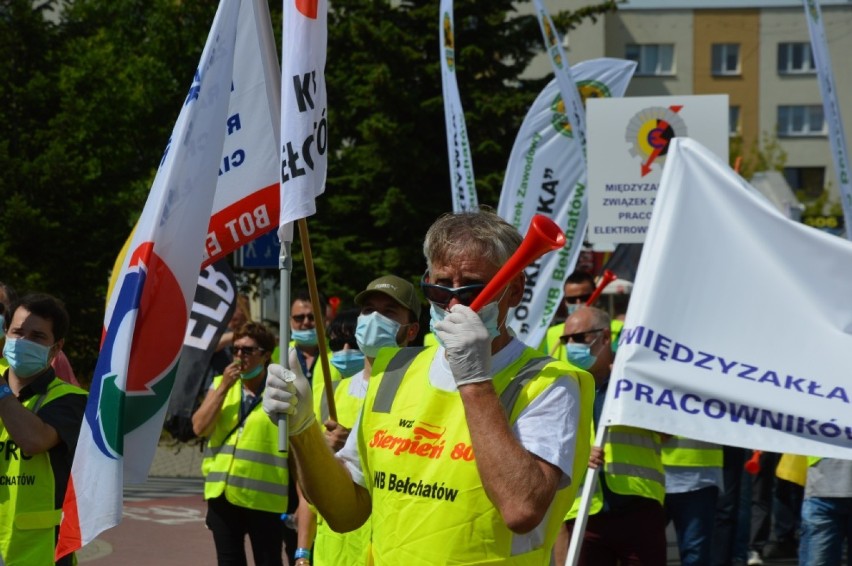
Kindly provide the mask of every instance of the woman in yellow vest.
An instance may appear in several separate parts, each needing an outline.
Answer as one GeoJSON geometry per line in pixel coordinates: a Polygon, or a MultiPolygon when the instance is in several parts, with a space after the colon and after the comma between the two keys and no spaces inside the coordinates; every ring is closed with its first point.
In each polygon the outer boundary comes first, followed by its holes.
{"type": "Polygon", "coordinates": [[[277,450],[278,429],[263,412],[261,404],[271,353],[275,346],[275,337],[263,324],[250,322],[235,332],[233,346],[235,360],[213,382],[204,400],[192,418],[194,433],[208,439],[202,466],[205,481],[204,496],[208,503],[206,523],[213,536],[219,563],[246,563],[244,539],[249,536],[256,565],[281,565],[285,527],[280,515],[287,510],[288,494],[288,474],[287,457],[277,450]]]}

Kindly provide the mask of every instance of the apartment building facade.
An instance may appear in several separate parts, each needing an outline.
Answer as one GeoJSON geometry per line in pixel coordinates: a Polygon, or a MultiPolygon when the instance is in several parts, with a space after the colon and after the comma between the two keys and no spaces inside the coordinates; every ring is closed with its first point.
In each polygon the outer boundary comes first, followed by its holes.
{"type": "MultiPolygon", "coordinates": [[[[626,96],[706,94],[729,94],[729,130],[732,137],[741,136],[745,149],[764,138],[775,139],[786,155],[785,177],[793,189],[804,189],[808,197],[816,197],[827,187],[830,200],[839,202],[838,189],[804,9],[801,0],[629,0],[619,4],[617,12],[607,14],[595,23],[587,22],[569,33],[564,42],[571,63],[603,56],[632,59],[639,64],[626,96]]],[[[852,141],[852,67],[847,54],[852,53],[852,0],[823,0],[820,4],[834,72],[835,83],[847,140],[852,141]]],[[[575,9],[595,2],[591,0],[548,0],[546,4],[550,10],[575,9]]],[[[550,73],[545,57],[539,57],[530,67],[530,76],[550,73]]]]}

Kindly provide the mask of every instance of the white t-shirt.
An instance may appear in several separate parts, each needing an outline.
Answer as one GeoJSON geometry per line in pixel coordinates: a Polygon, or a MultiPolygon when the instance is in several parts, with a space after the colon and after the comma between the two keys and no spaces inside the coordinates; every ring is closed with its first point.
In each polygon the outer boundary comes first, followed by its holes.
{"type": "MultiPolygon", "coordinates": [[[[521,411],[512,428],[513,433],[526,450],[562,470],[563,474],[559,484],[560,489],[571,484],[571,474],[573,466],[580,401],[579,384],[573,379],[565,377],[559,379],[521,411]]],[[[345,465],[355,482],[365,488],[366,483],[361,467],[357,438],[360,420],[360,413],[345,445],[336,455],[345,465]]],[[[439,346],[430,368],[429,380],[432,386],[445,391],[458,391],[445,356],[443,347],[439,346]]],[[[521,355],[526,346],[523,342],[514,339],[492,357],[492,374],[498,373],[521,355]]],[[[537,528],[525,535],[516,535],[515,542],[520,545],[516,549],[526,547],[529,551],[539,547],[544,540],[544,520],[537,528]]]]}

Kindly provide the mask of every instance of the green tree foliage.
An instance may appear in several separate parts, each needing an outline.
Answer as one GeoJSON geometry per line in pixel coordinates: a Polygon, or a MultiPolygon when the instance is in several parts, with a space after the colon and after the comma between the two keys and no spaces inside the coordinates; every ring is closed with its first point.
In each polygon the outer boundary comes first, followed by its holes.
{"type": "MultiPolygon", "coordinates": [[[[90,377],[98,351],[109,275],[118,252],[140,214],[164,148],[193,75],[218,2],[214,0],[3,0],[0,4],[0,66],[4,79],[0,88],[0,164],[5,175],[0,176],[0,253],[3,259],[0,279],[23,291],[40,290],[65,299],[73,320],[66,350],[84,381],[90,377]]],[[[442,99],[438,39],[438,0],[334,0],[329,18],[328,82],[330,139],[327,191],[318,201],[318,214],[309,220],[320,289],[348,300],[372,278],[388,271],[416,280],[424,268],[420,243],[427,227],[440,214],[451,209],[442,99]]],[[[455,6],[457,78],[465,112],[480,203],[496,206],[511,145],[527,109],[548,78],[526,82],[518,77],[543,44],[533,15],[519,15],[510,0],[457,0],[455,6]]],[[[571,14],[553,14],[561,31],[615,7],[611,1],[571,14]]],[[[280,2],[270,2],[275,33],[280,35],[280,2]]],[[[293,286],[304,285],[304,273],[296,261],[293,286]]]]}

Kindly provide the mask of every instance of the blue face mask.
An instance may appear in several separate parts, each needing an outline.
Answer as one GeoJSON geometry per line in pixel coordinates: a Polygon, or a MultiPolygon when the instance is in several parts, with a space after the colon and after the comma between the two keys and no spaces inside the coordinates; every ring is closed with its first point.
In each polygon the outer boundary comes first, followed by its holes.
{"type": "Polygon", "coordinates": [[[3,350],[4,355],[10,366],[18,377],[23,378],[28,378],[42,371],[47,368],[49,361],[49,356],[51,347],[42,345],[32,341],[24,339],[7,338],[3,350]]]}
{"type": "MultiPolygon", "coordinates": [[[[503,296],[507,292],[507,288],[501,297],[481,308],[478,312],[479,316],[492,339],[500,335],[498,318],[499,316],[499,303],[503,296]]],[[[443,321],[450,312],[432,303],[430,307],[430,330],[440,345],[444,348],[444,345],[438,336],[434,329],[434,325],[439,322],[443,321]]]]}
{"type": "Polygon", "coordinates": [[[582,304],[571,304],[567,305],[567,316],[570,316],[575,312],[581,307],[585,305],[582,304]]]}
{"type": "Polygon", "coordinates": [[[363,370],[365,365],[365,357],[362,351],[352,349],[350,350],[341,350],[333,353],[331,359],[331,364],[340,371],[344,377],[350,377],[363,370]]]}
{"type": "Polygon", "coordinates": [[[591,348],[589,344],[575,343],[568,343],[566,346],[568,361],[574,365],[582,369],[589,369],[596,362],[597,358],[595,355],[591,354],[591,348]]]}
{"type": "Polygon", "coordinates": [[[262,372],[264,368],[264,364],[260,364],[256,368],[245,373],[240,373],[240,379],[245,380],[249,380],[257,377],[262,372]]]}
{"type": "Polygon", "coordinates": [[[317,344],[317,339],[316,328],[305,330],[291,330],[291,337],[295,342],[296,344],[304,346],[313,346],[317,344]]]}
{"type": "Polygon", "coordinates": [[[379,350],[383,347],[396,347],[398,344],[396,337],[401,325],[395,321],[388,318],[376,311],[367,315],[359,315],[355,335],[357,344],[366,357],[375,358],[379,350]]]}

